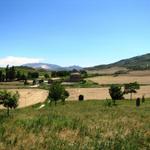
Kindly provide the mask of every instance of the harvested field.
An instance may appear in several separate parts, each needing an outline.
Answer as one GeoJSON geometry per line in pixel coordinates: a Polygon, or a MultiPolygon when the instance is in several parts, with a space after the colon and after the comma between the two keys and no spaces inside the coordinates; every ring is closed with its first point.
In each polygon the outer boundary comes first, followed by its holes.
{"type": "Polygon", "coordinates": [[[19,104],[19,108],[21,108],[36,104],[42,102],[44,102],[46,99],[48,95],[48,91],[39,89],[17,89],[15,90],[10,90],[13,91],[18,91],[20,95],[19,104]]]}
{"type": "Polygon", "coordinates": [[[137,81],[138,83],[143,84],[150,84],[150,76],[135,76],[131,75],[133,76],[125,75],[121,75],[123,76],[116,76],[118,77],[110,76],[101,76],[89,78],[86,80],[90,80],[97,83],[102,84],[107,84],[105,85],[110,84],[121,84],[133,82],[137,81]]]}
{"type": "Polygon", "coordinates": [[[93,70],[88,70],[86,71],[90,74],[96,74],[94,73],[103,74],[109,74],[107,75],[111,74],[110,75],[115,73],[119,71],[127,71],[129,70],[123,67],[112,67],[107,69],[93,70]]]}
{"type": "Polygon", "coordinates": [[[129,74],[127,75],[132,76],[150,76],[150,70],[146,70],[142,71],[133,71],[129,72],[129,74]]]}
{"type": "MultiPolygon", "coordinates": [[[[78,88],[66,89],[69,91],[70,95],[71,96],[67,99],[69,100],[78,100],[78,97],[80,94],[84,95],[86,101],[87,100],[94,100],[92,99],[98,100],[102,100],[107,98],[110,99],[110,96],[108,90],[109,88],[107,87],[105,88],[78,88]]],[[[133,94],[133,98],[142,97],[144,95],[146,98],[150,98],[150,86],[141,86],[141,89],[137,91],[139,92],[135,94],[133,94]]],[[[126,99],[129,99],[130,97],[129,93],[128,95],[125,96],[126,99]]]]}
{"type": "MultiPolygon", "coordinates": [[[[107,98],[109,99],[110,97],[108,91],[109,88],[107,87],[103,88],[68,88],[67,90],[69,91],[70,95],[68,99],[70,101],[77,101],[80,94],[84,95],[86,101],[87,100],[102,100],[107,98]]],[[[16,89],[10,91],[18,91],[20,95],[19,106],[19,108],[21,108],[36,104],[45,101],[48,95],[48,91],[47,90],[35,89],[16,89]]],[[[145,98],[149,98],[150,96],[150,86],[141,86],[141,88],[138,92],[137,94],[133,94],[133,98],[142,97],[144,94],[145,98]]],[[[125,98],[129,99],[130,95],[126,95],[125,98]]]]}

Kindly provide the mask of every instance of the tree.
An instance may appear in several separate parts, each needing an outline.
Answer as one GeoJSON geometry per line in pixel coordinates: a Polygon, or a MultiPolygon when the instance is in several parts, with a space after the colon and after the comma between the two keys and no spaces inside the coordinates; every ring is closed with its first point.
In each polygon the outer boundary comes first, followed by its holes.
{"type": "Polygon", "coordinates": [[[130,92],[130,100],[132,100],[132,95],[133,93],[137,93],[137,90],[140,89],[140,85],[136,82],[132,82],[134,83],[125,84],[124,87],[124,94],[129,94],[130,92]]]}
{"type": "Polygon", "coordinates": [[[50,78],[49,74],[46,73],[44,76],[46,79],[50,78]]]}
{"type": "Polygon", "coordinates": [[[39,78],[39,73],[37,72],[28,72],[28,78],[30,79],[34,79],[39,78]]]}
{"type": "Polygon", "coordinates": [[[110,90],[109,88],[109,93],[111,97],[114,102],[115,105],[116,100],[120,100],[124,98],[123,97],[124,93],[123,93],[121,88],[123,88],[121,86],[117,85],[111,85],[110,90]]]}
{"type": "Polygon", "coordinates": [[[27,80],[27,76],[24,74],[22,74],[20,78],[20,80],[27,80]]]}
{"type": "Polygon", "coordinates": [[[13,66],[9,68],[9,80],[11,81],[15,80],[16,76],[16,71],[14,66],[13,66]]]}
{"type": "Polygon", "coordinates": [[[62,100],[63,104],[65,104],[65,100],[70,96],[69,92],[65,90],[63,96],[62,95],[62,100]]]}
{"type": "Polygon", "coordinates": [[[4,71],[0,70],[0,82],[3,82],[4,78],[3,80],[3,72],[4,71]]]}
{"type": "Polygon", "coordinates": [[[16,77],[18,81],[21,80],[21,72],[19,71],[17,71],[16,77]]]}
{"type": "Polygon", "coordinates": [[[9,117],[9,110],[15,108],[13,109],[17,108],[18,104],[19,97],[19,93],[18,92],[14,93],[13,92],[9,92],[5,90],[6,91],[0,91],[0,104],[7,108],[7,114],[9,117]]]}
{"type": "Polygon", "coordinates": [[[6,83],[8,81],[9,77],[9,65],[7,65],[5,70],[6,74],[6,83]]]}
{"type": "Polygon", "coordinates": [[[16,70],[14,66],[10,67],[9,66],[8,64],[5,70],[6,74],[5,79],[6,77],[6,83],[8,81],[12,81],[16,79],[16,70]]]}
{"type": "Polygon", "coordinates": [[[55,81],[50,87],[49,92],[49,96],[48,97],[50,100],[50,102],[54,101],[56,106],[57,102],[58,101],[60,100],[65,101],[65,99],[69,96],[69,92],[68,94],[67,92],[63,86],[59,83],[55,83],[55,81]]]}

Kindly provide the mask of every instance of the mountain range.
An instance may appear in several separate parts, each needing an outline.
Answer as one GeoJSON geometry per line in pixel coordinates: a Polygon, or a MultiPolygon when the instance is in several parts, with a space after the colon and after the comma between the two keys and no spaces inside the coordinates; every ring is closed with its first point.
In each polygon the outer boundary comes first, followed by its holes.
{"type": "Polygon", "coordinates": [[[63,70],[67,71],[71,71],[75,69],[76,70],[82,70],[83,68],[79,66],[75,66],[74,64],[74,66],[64,67],[58,65],[45,63],[27,63],[29,64],[25,64],[21,66],[25,66],[37,69],[43,69],[53,71],[65,71],[63,70]]]}
{"type": "Polygon", "coordinates": [[[70,71],[75,69],[76,70],[83,70],[81,69],[90,70],[98,70],[111,68],[116,67],[123,67],[129,70],[145,70],[150,69],[150,53],[144,55],[133,57],[128,59],[124,59],[114,63],[103,65],[94,66],[94,67],[83,68],[79,66],[77,66],[63,67],[58,65],[45,63],[32,63],[21,65],[24,66],[25,66],[37,69],[37,68],[39,69],[43,69],[53,71],[62,71],[67,70],[65,71],[70,71]]]}
{"type": "Polygon", "coordinates": [[[116,67],[123,67],[129,70],[145,70],[150,69],[150,53],[147,54],[138,56],[127,59],[124,59],[114,63],[104,65],[100,65],[92,67],[86,68],[88,70],[98,70],[111,68],[116,67]]]}

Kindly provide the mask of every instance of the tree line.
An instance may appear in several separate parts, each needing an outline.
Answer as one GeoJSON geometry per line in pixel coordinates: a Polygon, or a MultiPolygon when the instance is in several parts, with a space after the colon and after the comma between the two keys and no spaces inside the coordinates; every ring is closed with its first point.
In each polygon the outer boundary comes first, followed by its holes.
{"type": "Polygon", "coordinates": [[[37,72],[28,72],[26,75],[25,73],[18,70],[14,67],[15,66],[9,67],[7,64],[7,67],[5,69],[1,70],[0,71],[0,82],[9,82],[17,80],[17,81],[31,79],[39,78],[39,73],[37,72]]]}

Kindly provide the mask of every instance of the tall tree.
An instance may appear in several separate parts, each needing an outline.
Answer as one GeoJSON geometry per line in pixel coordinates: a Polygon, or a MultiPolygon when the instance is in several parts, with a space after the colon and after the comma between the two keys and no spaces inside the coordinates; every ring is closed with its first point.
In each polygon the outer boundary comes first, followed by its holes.
{"type": "Polygon", "coordinates": [[[136,82],[132,82],[134,83],[125,84],[124,87],[124,94],[130,94],[130,100],[132,100],[132,97],[133,93],[137,93],[137,90],[140,89],[140,85],[136,82]]]}
{"type": "Polygon", "coordinates": [[[8,81],[9,77],[9,65],[7,65],[5,70],[6,74],[5,78],[6,76],[6,83],[8,81]]]}
{"type": "Polygon", "coordinates": [[[53,83],[50,88],[49,90],[49,94],[48,98],[50,99],[50,102],[54,101],[56,106],[57,102],[57,101],[62,100],[63,104],[65,101],[65,100],[69,95],[69,94],[65,89],[60,83],[53,83]]]}
{"type": "Polygon", "coordinates": [[[120,100],[123,99],[123,95],[124,93],[122,91],[122,87],[119,85],[111,85],[110,90],[109,88],[109,93],[111,97],[114,102],[115,105],[116,100],[120,100]]]}

